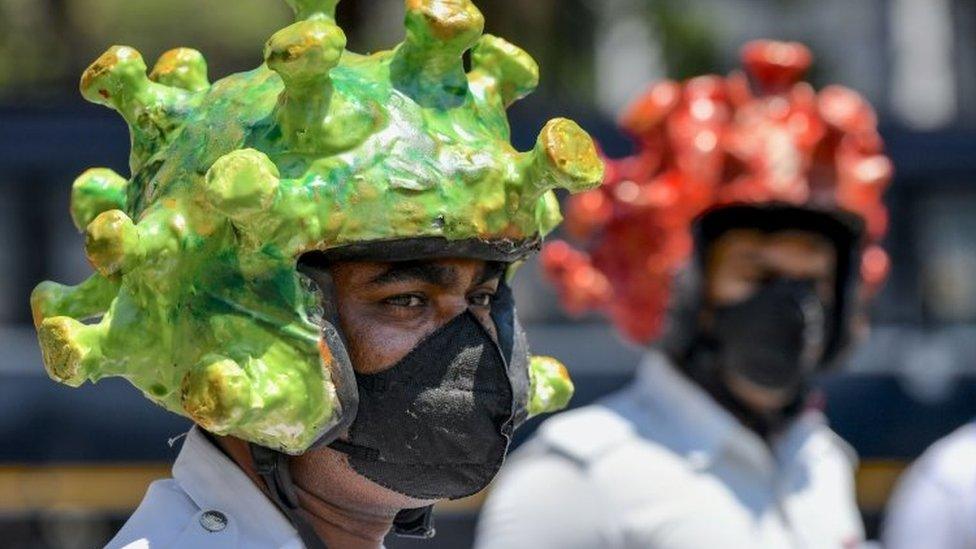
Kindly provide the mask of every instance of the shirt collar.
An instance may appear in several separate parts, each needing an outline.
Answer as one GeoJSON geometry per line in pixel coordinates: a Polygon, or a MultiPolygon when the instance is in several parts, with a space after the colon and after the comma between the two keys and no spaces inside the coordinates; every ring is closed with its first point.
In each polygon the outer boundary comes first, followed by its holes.
{"type": "Polygon", "coordinates": [[[187,435],[173,468],[173,477],[201,510],[219,510],[231,518],[240,521],[239,528],[251,538],[260,538],[270,546],[279,547],[296,538],[296,531],[290,523],[264,494],[241,469],[210,441],[198,427],[194,426],[187,435]]]}
{"type": "MultiPolygon", "coordinates": [[[[678,371],[663,353],[653,350],[646,353],[636,376],[635,388],[647,406],[653,409],[676,433],[680,433],[682,451],[691,462],[705,469],[723,453],[737,454],[764,470],[775,470],[777,460],[769,446],[755,433],[747,428],[702,389],[678,371]]],[[[799,419],[792,422],[784,433],[775,439],[773,446],[780,459],[793,459],[813,431],[825,423],[818,412],[803,413],[799,419]]]]}

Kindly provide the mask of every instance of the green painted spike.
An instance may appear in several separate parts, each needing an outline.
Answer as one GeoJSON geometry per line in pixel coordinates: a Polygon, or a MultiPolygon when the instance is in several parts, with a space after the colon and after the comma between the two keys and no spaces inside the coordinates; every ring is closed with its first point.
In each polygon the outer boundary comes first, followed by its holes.
{"type": "Polygon", "coordinates": [[[595,183],[602,180],[604,167],[592,138],[573,121],[563,118],[556,118],[548,122],[538,136],[537,143],[533,151],[527,154],[530,163],[525,173],[525,188],[522,195],[524,203],[533,203],[548,190],[555,188],[563,188],[573,192],[580,192],[592,187],[595,183]]]}
{"type": "Polygon", "coordinates": [[[68,317],[60,316],[44,320],[38,330],[38,334],[43,358],[49,376],[55,380],[73,387],[79,387],[89,377],[89,365],[92,356],[91,347],[88,341],[93,330],[80,322],[68,317]]]}
{"type": "Polygon", "coordinates": [[[112,281],[100,275],[95,274],[76,286],[67,286],[48,281],[40,283],[32,292],[30,301],[35,327],[39,327],[44,319],[59,316],[67,316],[75,319],[86,320],[103,314],[107,311],[118,292],[119,286],[118,281],[112,281]]]}
{"type": "Polygon", "coordinates": [[[265,45],[265,59],[268,67],[280,75],[286,88],[279,98],[275,117],[285,140],[289,142],[292,151],[320,150],[327,147],[337,150],[348,146],[351,138],[364,133],[372,123],[371,117],[352,105],[341,103],[333,113],[333,87],[329,72],[339,63],[346,44],[345,34],[334,22],[326,20],[309,20],[295,23],[275,33],[265,45]]]}
{"type": "Polygon", "coordinates": [[[151,81],[146,74],[146,66],[139,52],[127,46],[113,46],[88,67],[82,76],[79,87],[84,98],[91,102],[108,106],[119,112],[129,125],[132,138],[132,150],[130,156],[130,167],[134,173],[140,170],[154,154],[171,142],[181,128],[185,118],[203,96],[151,81]]]}
{"type": "Polygon", "coordinates": [[[329,81],[329,71],[338,64],[346,44],[345,34],[333,21],[311,20],[297,22],[275,33],[268,41],[265,48],[265,60],[268,66],[280,75],[289,89],[297,88],[302,89],[329,81]]]}
{"type": "Polygon", "coordinates": [[[112,276],[123,269],[127,261],[131,263],[138,248],[138,232],[133,222],[126,214],[119,210],[111,210],[99,214],[88,226],[86,230],[85,252],[87,257],[94,268],[102,275],[106,277],[112,276]]]}
{"type": "MultiPolygon", "coordinates": [[[[204,85],[202,58],[185,53],[165,54],[150,78],[140,57],[132,48],[114,47],[96,61],[81,80],[84,97],[117,109],[132,127],[132,175],[128,182],[108,170],[86,171],[73,188],[72,217],[86,229],[86,252],[97,273],[76,287],[41,282],[30,299],[46,368],[53,378],[72,385],[111,376],[123,376],[154,402],[213,430],[294,454],[304,451],[326,430],[338,424],[344,412],[332,376],[336,361],[317,321],[322,297],[296,269],[302,253],[407,239],[483,242],[528,247],[554,228],[561,216],[552,187],[579,190],[597,185],[603,171],[591,140],[576,124],[560,118],[546,125],[533,152],[517,152],[512,145],[504,105],[529,91],[535,81],[534,63],[522,52],[494,38],[481,39],[470,77],[461,69],[461,53],[479,37],[484,21],[470,3],[457,0],[408,1],[408,40],[394,50],[364,56],[344,51],[345,37],[329,16],[335,2],[293,1],[302,20],[274,34],[268,42],[265,65],[204,85]]],[[[551,363],[533,361],[531,409],[535,414],[565,404],[571,386],[551,363]]]]}
{"type": "Polygon", "coordinates": [[[185,410],[194,421],[214,433],[223,434],[230,432],[246,415],[252,406],[251,381],[246,371],[232,359],[217,357],[208,357],[204,362],[187,372],[182,381],[180,397],[185,410]]]}
{"type": "Polygon", "coordinates": [[[525,51],[498,37],[488,34],[480,37],[471,54],[472,71],[468,78],[479,78],[488,77],[495,85],[506,107],[534,91],[539,82],[539,69],[537,64],[525,51]]]}
{"type": "Polygon", "coordinates": [[[535,212],[536,222],[540,228],[540,233],[544,235],[548,234],[558,226],[562,222],[563,218],[561,214],[558,198],[552,190],[544,192],[541,198],[538,199],[535,212]]]}
{"type": "Polygon", "coordinates": [[[292,8],[296,15],[296,20],[303,20],[318,17],[322,17],[334,21],[337,6],[340,0],[285,0],[288,5],[292,8]]]}
{"type": "Polygon", "coordinates": [[[135,49],[125,46],[112,46],[87,68],[80,81],[80,89],[84,97],[89,101],[113,107],[128,118],[135,118],[137,106],[151,101],[144,101],[147,91],[149,81],[146,75],[146,66],[140,53],[135,49]]]}
{"type": "Polygon", "coordinates": [[[398,88],[420,104],[428,106],[450,107],[457,106],[464,98],[468,91],[462,56],[480,37],[484,28],[484,17],[470,0],[406,0],[406,39],[397,50],[391,68],[391,76],[398,88]]]}
{"type": "Polygon", "coordinates": [[[160,56],[149,75],[149,79],[164,85],[183,89],[188,91],[195,92],[206,90],[210,85],[207,74],[207,64],[202,54],[195,49],[181,47],[169,50],[160,56]]]}
{"type": "Polygon", "coordinates": [[[548,356],[532,356],[530,362],[529,372],[530,376],[530,389],[527,409],[529,417],[544,413],[557,411],[566,407],[574,394],[574,386],[564,365],[556,359],[548,356]]]}
{"type": "Polygon", "coordinates": [[[126,192],[127,180],[109,168],[92,168],[82,173],[73,183],[70,208],[72,220],[79,231],[83,231],[93,219],[103,212],[115,209],[124,209],[126,205],[126,192]]]}
{"type": "Polygon", "coordinates": [[[277,167],[265,154],[253,149],[244,149],[230,153],[217,160],[207,173],[205,181],[205,194],[210,202],[215,208],[246,227],[247,221],[266,212],[273,202],[279,183],[279,173],[277,167]]]}

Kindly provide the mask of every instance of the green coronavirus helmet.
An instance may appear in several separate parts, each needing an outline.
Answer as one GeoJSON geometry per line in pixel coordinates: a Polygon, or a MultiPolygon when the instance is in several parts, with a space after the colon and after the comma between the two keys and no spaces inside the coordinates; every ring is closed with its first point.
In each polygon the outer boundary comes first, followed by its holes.
{"type": "MultiPolygon", "coordinates": [[[[467,0],[406,0],[406,40],[391,50],[364,56],[345,50],[346,38],[333,18],[338,0],[289,0],[298,20],[267,40],[262,66],[209,84],[203,56],[184,47],[166,52],[149,73],[139,53],[130,47],[113,46],[84,72],[80,89],[86,99],[116,109],[131,129],[130,178],[99,167],[85,172],[73,183],[71,215],[85,235],[85,252],[96,273],[76,287],[44,282],[33,291],[31,303],[46,369],[53,379],[72,386],[110,376],[125,377],[155,402],[217,433],[231,435],[289,453],[300,453],[349,418],[342,395],[352,380],[345,349],[329,323],[322,320],[323,294],[298,268],[299,258],[309,252],[356,256],[366,253],[389,260],[452,255],[513,262],[538,248],[541,237],[562,220],[553,188],[581,191],[599,183],[603,169],[590,137],[572,121],[556,118],[545,125],[532,152],[517,152],[511,145],[505,108],[537,86],[538,66],[525,52],[497,37],[483,34],[483,15],[467,0]],[[470,70],[465,71],[461,56],[470,48],[470,70]]],[[[550,359],[532,359],[524,405],[528,415],[564,406],[572,389],[562,366],[550,359]]]]}

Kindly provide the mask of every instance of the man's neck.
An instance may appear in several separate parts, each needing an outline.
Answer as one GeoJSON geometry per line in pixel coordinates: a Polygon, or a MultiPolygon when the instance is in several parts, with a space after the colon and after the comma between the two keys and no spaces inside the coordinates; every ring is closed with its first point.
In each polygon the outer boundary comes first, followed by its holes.
{"type": "Polygon", "coordinates": [[[699,352],[691,352],[679,369],[693,382],[701,388],[720,406],[732,415],[744,426],[755,433],[768,444],[778,434],[785,430],[802,410],[806,393],[801,392],[788,404],[781,409],[763,413],[757,412],[739,398],[730,390],[716,364],[714,354],[706,350],[699,349],[699,352]]]}
{"type": "MultiPolygon", "coordinates": [[[[381,546],[384,538],[391,528],[397,509],[374,509],[369,506],[355,503],[355,498],[342,497],[341,486],[336,486],[334,490],[321,488],[324,483],[316,483],[316,490],[307,490],[296,480],[293,487],[299,503],[299,512],[329,548],[374,549],[381,546]]],[[[217,437],[217,444],[245,473],[266,495],[268,487],[256,472],[250,450],[246,442],[229,437],[217,437]]]]}
{"type": "Polygon", "coordinates": [[[375,548],[381,546],[384,538],[391,528],[396,513],[371,515],[333,504],[321,497],[297,486],[295,488],[302,514],[329,547],[346,548],[375,548]]]}

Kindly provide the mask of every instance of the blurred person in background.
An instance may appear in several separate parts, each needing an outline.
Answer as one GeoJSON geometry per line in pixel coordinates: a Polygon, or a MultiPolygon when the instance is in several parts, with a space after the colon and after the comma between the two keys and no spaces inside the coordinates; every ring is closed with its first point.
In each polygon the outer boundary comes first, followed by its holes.
{"type": "Polygon", "coordinates": [[[976,422],[971,422],[932,445],[911,467],[903,476],[888,505],[882,536],[883,546],[889,549],[913,549],[921,547],[932,549],[976,549],[976,422]]]}
{"type": "Polygon", "coordinates": [[[854,495],[854,451],[828,428],[811,391],[813,376],[840,363],[844,350],[867,329],[862,307],[887,275],[889,259],[878,244],[886,230],[887,214],[880,198],[892,175],[871,106],[854,91],[835,85],[818,92],[801,79],[813,60],[808,49],[797,43],[756,41],[742,48],[743,73],[656,84],[621,116],[621,124],[636,140],[640,150],[633,156],[609,162],[603,187],[570,199],[567,227],[588,249],[583,253],[560,241],[546,246],[541,262],[573,314],[595,309],[605,312],[624,336],[639,343],[653,342],[632,385],[596,404],[548,420],[504,468],[491,492],[478,527],[478,548],[707,547],[857,547],[865,538],[854,495]]]}
{"type": "Polygon", "coordinates": [[[511,265],[531,254],[561,219],[553,187],[584,191],[599,184],[604,169],[591,138],[570,119],[547,122],[533,151],[518,153],[509,143],[505,108],[535,88],[539,70],[528,54],[499,38],[483,34],[484,17],[470,1],[407,1],[407,39],[396,50],[366,57],[345,51],[345,36],[335,21],[336,0],[290,0],[298,20],[268,39],[263,66],[210,84],[200,52],[182,47],[164,54],[149,75],[138,51],[118,45],[108,50],[82,75],[81,88],[86,99],[118,109],[131,127],[131,180],[99,167],[83,174],[73,185],[72,217],[86,235],[86,255],[97,272],[76,287],[42,282],[30,300],[47,371],[53,379],[72,386],[110,376],[124,376],[154,402],[194,420],[170,479],[157,481],[109,547],[379,547],[390,528],[405,536],[430,537],[432,504],[473,494],[487,485],[502,464],[514,428],[531,415],[563,407],[573,391],[565,370],[555,359],[530,357],[507,283],[511,265]],[[472,47],[471,70],[466,74],[461,56],[472,47]]]}

